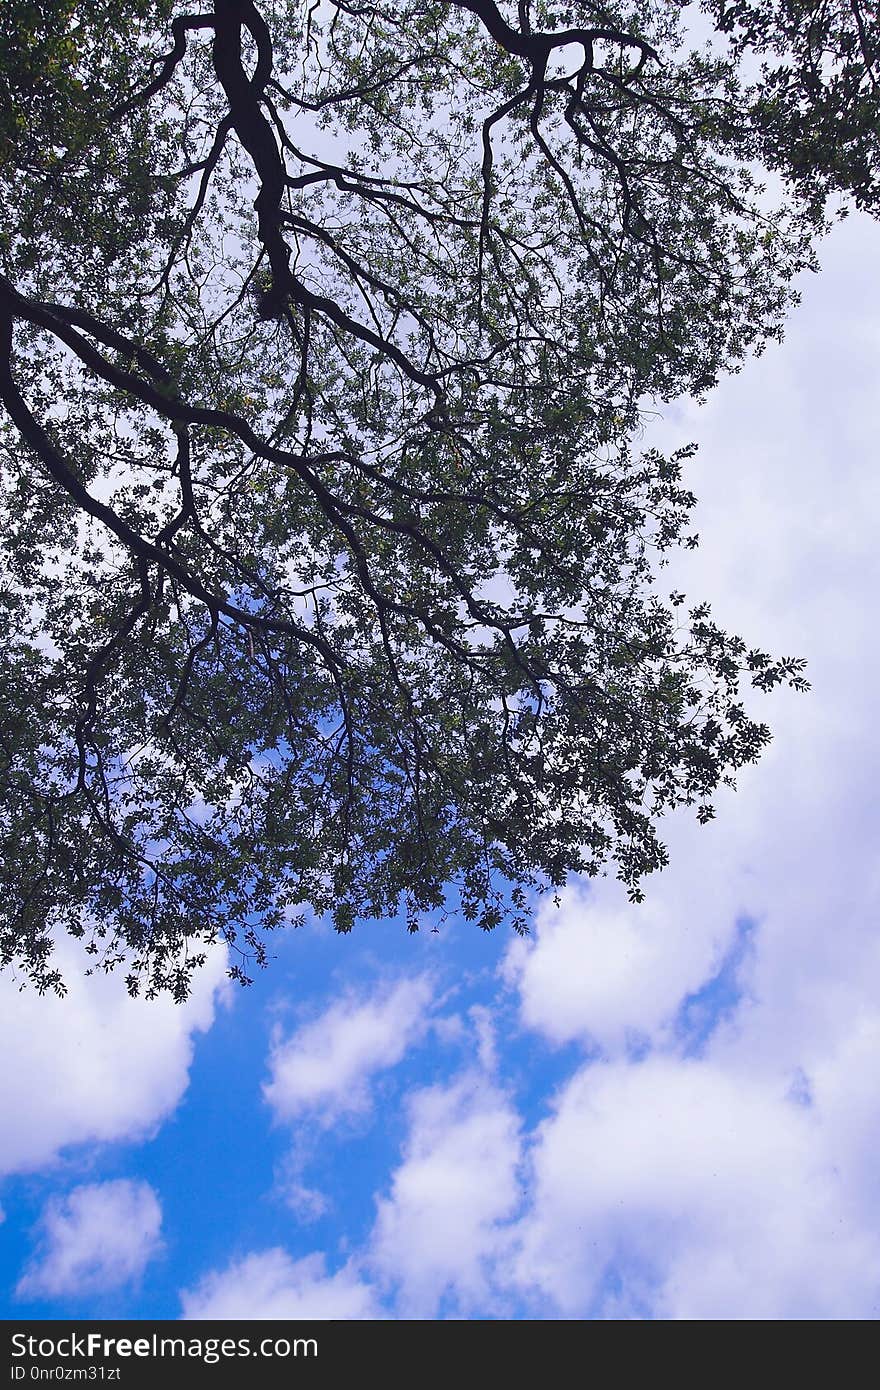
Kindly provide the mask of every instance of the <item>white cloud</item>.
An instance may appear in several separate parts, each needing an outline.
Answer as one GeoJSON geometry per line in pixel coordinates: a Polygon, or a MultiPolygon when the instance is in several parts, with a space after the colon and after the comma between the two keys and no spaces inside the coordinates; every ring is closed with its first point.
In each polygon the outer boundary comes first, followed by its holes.
{"type": "Polygon", "coordinates": [[[534,944],[513,946],[505,966],[507,982],[520,989],[523,1022],[552,1040],[591,1039],[616,1061],[583,1068],[570,1082],[537,1139],[532,1206],[521,1227],[520,1287],[543,1292],[569,1313],[642,1311],[661,1316],[876,1316],[880,1283],[880,1230],[876,1168],[880,1115],[876,1062],[880,1033],[880,972],[876,704],[880,665],[875,599],[880,587],[880,476],[872,464],[880,423],[875,364],[880,346],[880,293],[871,269],[880,250],[880,228],[853,219],[827,248],[828,277],[809,284],[786,345],[723,386],[700,416],[683,409],[661,432],[668,443],[699,438],[702,551],[682,564],[670,581],[700,597],[715,595],[718,620],[772,651],[807,655],[813,692],[750,701],[775,728],[775,743],[705,830],[681,817],[670,821],[671,867],[647,884],[648,904],[632,909],[612,882],[569,892],[559,913],[543,913],[534,944]],[[681,1057],[670,1023],[685,997],[712,975],[744,915],[756,922],[739,1005],[718,1027],[699,1060],[681,1057]],[[626,1064],[624,1046],[633,1031],[650,1040],[655,1056],[626,1064]],[[617,1302],[608,1302],[608,1271],[616,1277],[617,1302]]]}
{"type": "Polygon", "coordinates": [[[305,1182],[303,1175],[312,1156],[311,1152],[305,1147],[301,1150],[295,1147],[280,1166],[278,1174],[278,1189],[287,1204],[297,1217],[300,1223],[305,1224],[312,1222],[327,1214],[332,1208],[332,1200],[327,1194],[305,1182]]]}
{"type": "Polygon", "coordinates": [[[703,844],[673,845],[674,874],[670,873],[661,891],[656,884],[648,885],[649,900],[635,911],[616,882],[588,886],[576,883],[562,892],[559,907],[544,905],[539,912],[534,941],[516,939],[507,954],[502,972],[509,983],[519,988],[522,1022],[559,1044],[575,1039],[591,1040],[614,1054],[635,1034],[659,1035],[668,1027],[684,996],[696,990],[718,968],[735,932],[738,896],[725,857],[725,842],[714,824],[703,829],[703,844]],[[697,931],[693,926],[694,877],[703,872],[720,884],[697,931]],[[687,860],[680,870],[677,849],[690,849],[690,874],[687,860]],[[696,858],[699,848],[708,852],[696,858]]]}
{"type": "Polygon", "coordinates": [[[707,1062],[658,1057],[636,1064],[597,1065],[585,1068],[566,1086],[554,1115],[540,1128],[534,1153],[533,1205],[519,1230],[518,1276],[526,1290],[539,1289],[567,1315],[645,1315],[682,1318],[846,1318],[872,1315],[880,1292],[880,1238],[866,1227],[838,1168],[834,1130],[817,1111],[786,1098],[784,1088],[707,1062]]]}
{"type": "Polygon", "coordinates": [[[427,1012],[432,996],[431,985],[425,976],[403,980],[370,998],[350,993],[286,1038],[276,1034],[270,1058],[271,1076],[263,1091],[279,1120],[290,1121],[306,1111],[316,1114],[328,1125],[341,1115],[365,1111],[370,1105],[370,1081],[374,1074],[399,1063],[409,1048],[423,1036],[428,1024],[427,1012]]]}
{"type": "Polygon", "coordinates": [[[230,1264],[225,1270],[208,1274],[195,1289],[182,1294],[183,1318],[188,1319],[225,1320],[312,1319],[365,1320],[381,1316],[370,1286],[360,1278],[353,1266],[347,1265],[333,1275],[326,1275],[324,1257],[317,1253],[295,1261],[279,1247],[252,1254],[230,1264]]]}
{"type": "Polygon", "coordinates": [[[137,1279],[160,1248],[161,1208],[155,1192],[147,1183],[122,1179],[77,1187],[64,1198],[51,1198],[42,1215],[40,1248],[26,1269],[17,1287],[18,1296],[42,1298],[77,1297],[113,1289],[137,1279]]]}
{"type": "MultiPolygon", "coordinates": [[[[386,1285],[399,1285],[398,1306],[405,1317],[435,1317],[441,1298],[451,1293],[458,1309],[493,1305],[492,1264],[500,1258],[508,1240],[503,1222],[514,1215],[520,1196],[516,1167],[520,1158],[519,1118],[505,1097],[480,1074],[468,1074],[449,1084],[418,1091],[409,1098],[410,1130],[401,1164],[393,1175],[390,1196],[380,1199],[369,1260],[386,1285]]],[[[504,1302],[495,1302],[494,1314],[505,1317],[504,1302]]]]}
{"type": "Polygon", "coordinates": [[[0,1053],[16,1061],[0,1070],[0,1174],[37,1169],[52,1162],[62,1147],[78,1143],[137,1138],[150,1132],[176,1107],[186,1089],[193,1048],[193,1035],[211,1027],[218,996],[226,988],[224,951],[214,950],[196,980],[193,996],[184,1006],[167,1000],[130,1000],[118,975],[82,977],[84,958],[74,945],[62,942],[58,950],[69,991],[66,997],[38,996],[32,989],[19,992],[10,973],[0,975],[0,1053]]]}
{"type": "Polygon", "coordinates": [[[756,768],[744,771],[738,794],[720,798],[718,821],[702,829],[688,816],[670,819],[671,868],[646,880],[647,904],[633,910],[612,881],[569,892],[560,911],[543,911],[535,945],[516,942],[508,957],[507,977],[521,989],[524,1021],[556,1041],[589,1036],[613,1052],[633,1029],[661,1038],[681,998],[712,973],[743,914],[761,922],[757,994],[803,995],[796,1009],[773,998],[781,1036],[800,1012],[797,1036],[803,1037],[828,1015],[845,1015],[843,975],[861,989],[880,883],[875,869],[877,750],[875,705],[880,672],[875,596],[880,588],[880,476],[873,462],[880,425],[880,400],[873,368],[880,348],[880,291],[870,270],[880,253],[880,227],[854,218],[827,245],[828,274],[806,282],[804,307],[792,320],[788,342],[722,385],[703,411],[680,409],[653,432],[669,447],[693,437],[701,448],[688,480],[698,494],[702,548],[684,557],[669,582],[700,598],[710,597],[721,622],[771,651],[807,655],[814,689],[807,697],[781,692],[749,702],[774,728],[775,741],[756,768]]]}

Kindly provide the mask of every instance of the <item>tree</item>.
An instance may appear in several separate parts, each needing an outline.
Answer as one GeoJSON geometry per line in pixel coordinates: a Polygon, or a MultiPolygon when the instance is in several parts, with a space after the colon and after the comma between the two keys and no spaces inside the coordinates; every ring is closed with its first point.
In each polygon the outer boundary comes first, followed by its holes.
{"type": "Polygon", "coordinates": [[[874,213],[880,205],[878,158],[880,154],[880,22],[876,9],[857,0],[710,0],[706,6],[722,31],[731,37],[736,55],[760,55],[761,81],[754,93],[751,115],[761,138],[761,153],[768,166],[794,182],[800,196],[820,209],[831,192],[852,195],[856,205],[874,213]]]}
{"type": "MultiPolygon", "coordinates": [[[[764,747],[770,731],[745,711],[741,686],[804,685],[801,660],[775,660],[716,627],[706,606],[656,591],[657,557],[690,537],[684,449],[670,457],[636,447],[644,403],[704,391],[781,330],[795,272],[810,265],[828,194],[847,186],[870,202],[860,158],[810,165],[796,77],[815,4],[704,5],[716,25],[714,46],[697,52],[682,31],[684,2],[641,0],[633,7],[428,0],[370,3],[218,0],[206,14],[151,0],[6,7],[0,117],[3,501],[0,951],[43,987],[64,988],[51,957],[52,934],[66,927],[107,967],[124,962],[129,990],[185,992],[207,942],[220,938],[238,953],[235,976],[266,960],[265,931],[308,910],[332,913],[338,929],[404,908],[411,929],[452,902],[478,925],[526,927],[531,895],[612,861],[635,899],[643,876],[666,861],[656,823],[680,803],[711,817],[713,792],[764,747]],[[749,86],[740,65],[751,52],[781,54],[782,67],[749,86]],[[784,176],[775,206],[757,179],[761,159],[784,176]]],[[[828,110],[849,102],[863,154],[874,138],[871,33],[859,58],[846,46],[843,98],[822,68],[828,110]],[[854,97],[853,64],[871,90],[854,97]]]]}

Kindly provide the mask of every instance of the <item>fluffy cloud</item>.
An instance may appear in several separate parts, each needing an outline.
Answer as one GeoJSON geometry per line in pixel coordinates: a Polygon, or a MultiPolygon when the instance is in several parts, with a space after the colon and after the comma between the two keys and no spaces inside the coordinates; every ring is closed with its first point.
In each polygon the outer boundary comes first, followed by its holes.
{"type": "Polygon", "coordinates": [[[567,1315],[653,1316],[691,1318],[797,1318],[869,1316],[877,1303],[880,1242],[863,1224],[858,1206],[837,1171],[833,1133],[820,1115],[781,1088],[705,1061],[657,1057],[635,1064],[596,1065],[583,1069],[565,1088],[553,1117],[540,1128],[535,1148],[531,1209],[519,1228],[518,1275],[526,1291],[539,1290],[567,1315]]]}
{"type": "Polygon", "coordinates": [[[0,1070],[0,1109],[5,1119],[0,1131],[0,1174],[37,1169],[51,1162],[62,1147],[77,1143],[126,1139],[146,1135],[176,1107],[187,1086],[194,1034],[211,1027],[218,996],[225,988],[225,952],[215,950],[198,976],[192,998],[182,1007],[165,998],[148,1002],[128,999],[120,977],[97,975],[84,979],[82,953],[71,943],[61,943],[58,951],[70,992],[62,999],[18,990],[11,974],[0,975],[0,1052],[16,1062],[0,1070]]]}
{"type": "Polygon", "coordinates": [[[670,1029],[684,997],[696,991],[719,967],[736,931],[737,888],[730,880],[724,841],[713,825],[703,830],[705,855],[697,858],[691,845],[691,872],[677,870],[679,845],[672,845],[676,872],[668,874],[662,893],[649,884],[650,899],[635,912],[616,883],[590,887],[576,883],[562,893],[559,907],[544,904],[538,915],[535,942],[514,941],[503,965],[503,975],[519,991],[522,1022],[558,1044],[581,1038],[615,1054],[642,1035],[659,1036],[670,1029]],[[712,900],[700,930],[694,931],[691,918],[696,864],[731,891],[720,891],[712,900]]]}
{"type": "Polygon", "coordinates": [[[263,1091],[278,1118],[288,1122],[307,1110],[319,1116],[326,1125],[339,1117],[368,1109],[370,1101],[370,1081],[375,1073],[397,1065],[410,1047],[424,1035],[432,990],[425,976],[401,981],[369,998],[350,993],[289,1036],[276,1035],[270,1058],[270,1079],[263,1091]]]}
{"type": "Polygon", "coordinates": [[[316,1253],[295,1261],[282,1249],[274,1248],[264,1252],[251,1254],[230,1264],[225,1270],[209,1273],[194,1290],[182,1293],[183,1318],[188,1319],[226,1320],[311,1319],[362,1320],[380,1316],[371,1287],[362,1280],[352,1266],[346,1266],[333,1275],[326,1275],[324,1257],[316,1253]]]}
{"type": "Polygon", "coordinates": [[[812,285],[786,348],[725,386],[698,419],[685,412],[665,428],[667,441],[700,438],[703,554],[674,576],[676,587],[718,596],[718,618],[774,652],[807,654],[814,688],[807,697],[775,694],[766,704],[777,741],[705,830],[682,818],[670,823],[671,867],[648,885],[647,908],[629,908],[611,882],[569,892],[560,912],[543,914],[534,945],[516,945],[506,959],[506,980],[520,990],[522,1021],[557,1043],[580,1038],[599,1045],[607,1060],[579,1069],[536,1138],[531,1208],[520,1226],[520,1287],[542,1292],[571,1315],[618,1310],[664,1316],[869,1316],[876,1313],[880,1274],[875,1158],[880,1131],[876,1054],[880,1033],[880,881],[876,868],[876,693],[880,672],[874,597],[880,588],[880,483],[869,461],[880,425],[876,384],[865,364],[877,356],[880,303],[866,276],[880,237],[876,227],[854,221],[829,248],[832,277],[812,285]],[[684,1004],[716,971],[745,917],[756,925],[739,973],[737,1004],[704,1040],[699,1059],[683,1055],[676,1023],[684,1004]]]}
{"type": "MultiPolygon", "coordinates": [[[[688,818],[670,822],[671,868],[647,882],[648,903],[633,911],[611,882],[569,892],[561,910],[542,913],[536,948],[517,943],[508,960],[508,976],[522,991],[523,1021],[559,1041],[586,1035],[614,1051],[631,1029],[661,1036],[681,1000],[715,969],[742,915],[761,922],[758,990],[817,992],[819,1017],[842,1014],[833,981],[843,974],[861,982],[871,902],[876,902],[876,691],[880,673],[875,596],[880,586],[880,478],[871,464],[880,422],[874,369],[880,337],[880,297],[868,271],[880,250],[880,228],[855,218],[827,245],[828,275],[806,284],[804,308],[792,320],[788,343],[722,386],[704,410],[676,410],[652,433],[668,447],[694,437],[701,443],[691,480],[700,500],[701,550],[683,556],[671,582],[698,597],[713,597],[720,621],[771,651],[807,655],[814,690],[806,697],[780,692],[750,702],[773,725],[776,741],[757,767],[742,774],[740,793],[720,799],[718,822],[701,829],[688,818]]],[[[802,1008],[801,1035],[818,1021],[802,1008]]]]}
{"type": "MultiPolygon", "coordinates": [[[[492,1268],[501,1259],[508,1240],[504,1222],[514,1214],[520,1195],[516,1171],[520,1156],[519,1119],[506,1098],[480,1073],[461,1076],[447,1085],[423,1089],[409,1097],[410,1130],[402,1161],[393,1176],[390,1195],[380,1200],[369,1260],[385,1284],[398,1286],[398,1307],[404,1317],[434,1317],[443,1295],[451,1295],[457,1309],[493,1306],[492,1268]]],[[[494,1304],[495,1314],[504,1316],[504,1303],[494,1304]]]]}
{"type": "Polygon", "coordinates": [[[160,1246],[161,1208],[155,1192],[146,1182],[119,1180],[77,1187],[64,1198],[51,1198],[42,1215],[39,1251],[26,1269],[16,1289],[19,1296],[37,1298],[78,1297],[113,1289],[137,1279],[160,1246]]]}

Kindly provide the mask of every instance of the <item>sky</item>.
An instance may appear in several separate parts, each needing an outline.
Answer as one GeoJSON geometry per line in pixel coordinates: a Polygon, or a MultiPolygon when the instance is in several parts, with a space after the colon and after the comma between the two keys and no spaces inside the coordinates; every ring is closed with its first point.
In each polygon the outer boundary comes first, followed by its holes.
{"type": "Polygon", "coordinates": [[[687,480],[699,498],[700,550],[678,558],[662,582],[711,603],[717,620],[777,656],[807,656],[812,693],[755,694],[749,708],[772,724],[775,742],[704,827],[683,813],[667,821],[670,868],[646,881],[647,902],[631,906],[614,878],[573,882],[558,907],[542,905],[529,940],[451,920],[440,933],[409,936],[399,922],[362,924],[347,938],[314,924],[275,937],[271,966],[245,991],[228,983],[222,951],[214,951],[187,1005],[128,1000],[120,977],[84,979],[76,943],[59,947],[71,990],[65,1000],[38,996],[0,975],[0,1317],[54,1318],[631,1319],[875,1318],[880,1310],[880,975],[877,724],[880,491],[880,225],[852,216],[823,244],[821,275],[807,278],[785,342],[722,383],[705,406],[668,406],[645,442],[700,445],[687,480]]]}

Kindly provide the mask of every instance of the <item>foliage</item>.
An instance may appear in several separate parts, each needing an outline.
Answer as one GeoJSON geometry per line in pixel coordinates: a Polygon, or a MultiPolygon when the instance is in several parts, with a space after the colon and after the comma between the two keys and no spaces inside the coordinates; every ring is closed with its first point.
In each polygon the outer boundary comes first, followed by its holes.
{"type": "MultiPolygon", "coordinates": [[[[791,60],[750,86],[741,65],[751,52],[794,54],[815,5],[711,5],[717,42],[700,51],[683,31],[684,2],[497,6],[486,0],[417,0],[364,4],[221,0],[202,15],[163,2],[7,6],[0,20],[7,55],[0,83],[0,252],[3,623],[0,952],[43,987],[62,987],[49,950],[54,931],[72,931],[106,967],[124,961],[129,988],[183,994],[208,942],[221,939],[239,953],[233,974],[265,959],[264,931],[309,911],[332,914],[338,929],[404,908],[411,928],[452,902],[485,929],[505,919],[526,930],[530,895],[612,861],[635,899],[643,876],[666,861],[657,820],[681,803],[708,819],[714,790],[760,753],[770,734],[745,711],[741,686],[804,685],[800,660],[775,660],[716,627],[706,606],[657,593],[657,558],[691,537],[683,450],[669,458],[636,446],[644,404],[702,392],[781,332],[794,274],[810,264],[828,192],[848,186],[867,204],[875,189],[854,153],[817,173],[828,146],[821,135],[813,166],[791,60]],[[786,175],[788,190],[774,205],[759,182],[760,160],[786,175]]],[[[845,104],[865,150],[872,92],[856,97],[853,47],[822,101],[845,104]]]]}
{"type": "Polygon", "coordinates": [[[851,194],[857,206],[875,212],[880,204],[877,157],[880,152],[880,10],[859,0],[708,0],[707,8],[713,12],[721,30],[732,37],[736,52],[761,55],[761,81],[755,92],[752,118],[762,138],[762,155],[768,165],[794,181],[800,196],[820,207],[830,192],[851,194]]]}

